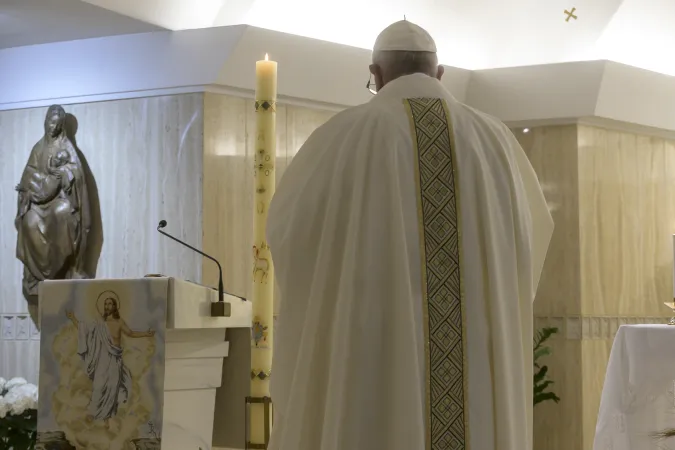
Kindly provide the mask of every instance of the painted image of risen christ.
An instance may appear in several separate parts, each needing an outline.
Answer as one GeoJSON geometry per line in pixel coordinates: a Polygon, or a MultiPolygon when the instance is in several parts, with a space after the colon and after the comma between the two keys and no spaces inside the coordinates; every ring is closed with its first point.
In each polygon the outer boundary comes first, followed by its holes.
{"type": "Polygon", "coordinates": [[[88,408],[88,420],[103,420],[107,429],[109,426],[109,419],[116,416],[120,404],[124,403],[129,399],[132,382],[131,375],[122,358],[123,349],[122,344],[122,335],[132,338],[154,337],[154,331],[132,331],[120,316],[119,311],[119,300],[114,292],[109,291],[101,295],[97,304],[103,299],[103,311],[98,310],[103,319],[88,323],[77,319],[72,311],[66,311],[66,315],[78,330],[78,353],[84,362],[86,372],[92,383],[92,393],[88,408]]]}

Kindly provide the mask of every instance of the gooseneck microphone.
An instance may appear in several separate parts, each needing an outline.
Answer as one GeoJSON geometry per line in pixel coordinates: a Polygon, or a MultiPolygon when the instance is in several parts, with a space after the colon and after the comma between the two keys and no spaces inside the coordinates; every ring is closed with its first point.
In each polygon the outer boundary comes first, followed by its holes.
{"type": "MultiPolygon", "coordinates": [[[[175,241],[209,259],[216,263],[219,271],[218,294],[218,302],[211,302],[211,317],[227,317],[231,316],[231,305],[224,302],[224,298],[223,277],[221,264],[215,258],[192,246],[163,231],[163,230],[167,225],[167,220],[161,220],[158,225],[157,231],[163,235],[175,241]]],[[[240,297],[239,297],[241,300],[246,300],[240,297]]]]}

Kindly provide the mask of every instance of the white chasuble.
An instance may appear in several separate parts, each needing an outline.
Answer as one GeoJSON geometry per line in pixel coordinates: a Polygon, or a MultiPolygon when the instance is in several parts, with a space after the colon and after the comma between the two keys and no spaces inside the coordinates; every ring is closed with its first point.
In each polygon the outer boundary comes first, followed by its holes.
{"type": "Polygon", "coordinates": [[[369,103],[338,114],[310,136],[281,179],[269,212],[268,235],[281,296],[271,386],[276,415],[269,450],[532,450],[532,304],[552,230],[551,218],[534,171],[511,132],[499,121],[458,102],[433,78],[417,73],[388,83],[369,103]]]}

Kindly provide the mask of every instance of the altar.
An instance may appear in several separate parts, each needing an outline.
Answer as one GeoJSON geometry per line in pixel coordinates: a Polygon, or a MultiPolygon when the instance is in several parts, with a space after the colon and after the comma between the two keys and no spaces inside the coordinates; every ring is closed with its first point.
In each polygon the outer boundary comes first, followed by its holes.
{"type": "Polygon", "coordinates": [[[675,327],[667,325],[624,325],[619,328],[613,344],[607,370],[598,417],[593,450],[675,450],[675,441],[671,439],[660,439],[658,434],[670,429],[675,429],[675,344],[675,327]]]}

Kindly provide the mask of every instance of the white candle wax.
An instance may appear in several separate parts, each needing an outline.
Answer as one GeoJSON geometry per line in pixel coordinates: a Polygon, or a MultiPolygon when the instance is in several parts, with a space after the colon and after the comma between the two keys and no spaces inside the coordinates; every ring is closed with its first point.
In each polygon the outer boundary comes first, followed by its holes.
{"type": "Polygon", "coordinates": [[[267,53],[265,56],[265,60],[257,61],[256,64],[256,99],[259,100],[276,101],[277,93],[277,62],[269,60],[267,53]]]}

